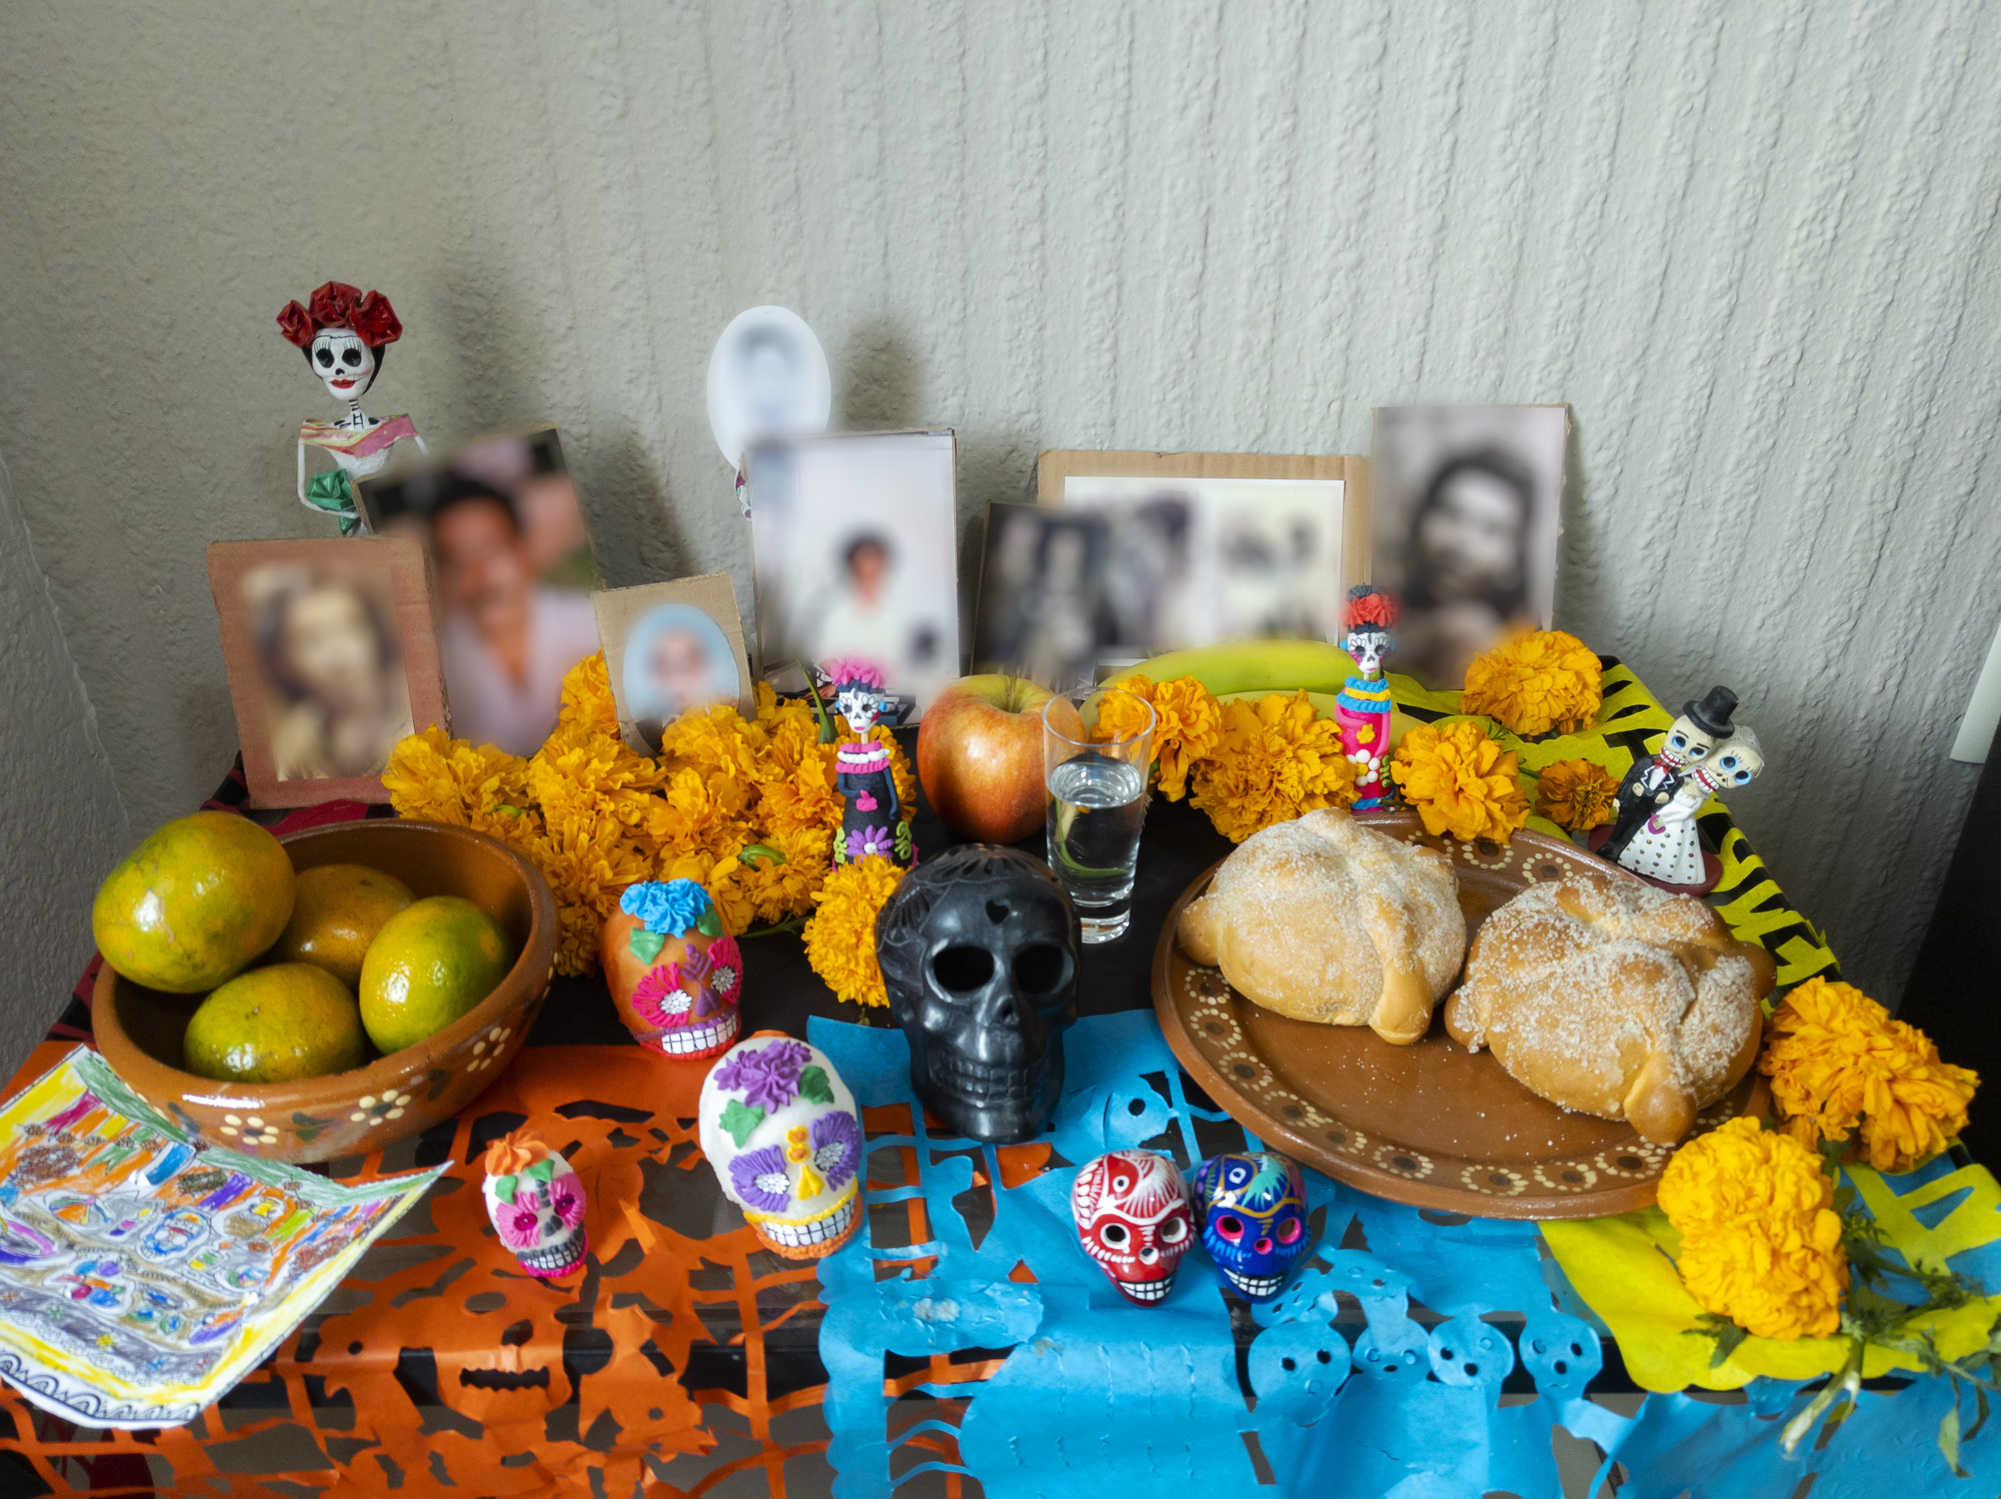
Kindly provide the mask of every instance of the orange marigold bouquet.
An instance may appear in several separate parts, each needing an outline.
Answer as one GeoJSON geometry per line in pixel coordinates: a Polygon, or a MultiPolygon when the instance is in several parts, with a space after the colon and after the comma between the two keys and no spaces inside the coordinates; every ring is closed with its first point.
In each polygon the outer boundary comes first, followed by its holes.
{"type": "Polygon", "coordinates": [[[1208,814],[1216,828],[1235,843],[1262,829],[1327,806],[1349,806],[1355,799],[1356,767],[1343,755],[1340,728],[1333,720],[1320,718],[1304,690],[1290,696],[1274,693],[1252,702],[1237,699],[1222,705],[1220,733],[1212,753],[1194,764],[1190,804],[1208,814]]]}
{"type": "Polygon", "coordinates": [[[1486,838],[1504,842],[1528,821],[1529,805],[1519,783],[1518,755],[1493,742],[1476,722],[1463,719],[1439,727],[1421,724],[1410,729],[1397,747],[1390,770],[1394,780],[1433,836],[1447,833],[1464,843],[1486,838]]]}
{"type": "Polygon", "coordinates": [[[1594,722],[1602,702],[1602,665],[1597,655],[1574,636],[1562,631],[1519,631],[1493,649],[1474,658],[1468,665],[1461,705],[1465,712],[1489,715],[1518,735],[1532,737],[1555,730],[1572,734],[1594,722]]]}
{"type": "MultiPolygon", "coordinates": [[[[705,886],[731,934],[807,915],[831,865],[832,840],[841,822],[832,744],[823,744],[811,705],[783,700],[758,683],[756,718],[746,720],[729,704],[692,711],[669,725],[657,760],[638,755],[621,741],[602,654],[580,661],[566,676],[558,725],[536,755],[526,760],[429,730],[400,741],[382,778],[399,816],[471,827],[504,839],[541,871],[555,895],[561,929],[557,966],[565,974],[585,974],[596,964],[597,931],[630,883],[686,877],[705,886]]],[[[869,736],[888,744],[902,805],[915,807],[915,783],[889,728],[878,725],[869,736]]]]}
{"type": "Polygon", "coordinates": [[[1975,1071],[1943,1062],[1930,1038],[1851,986],[1816,976],[1794,989],[1773,1013],[1759,1069],[1768,1076],[1785,1131],[1809,1148],[1858,1136],[1863,1155],[1880,1172],[1905,1172],[1939,1154],[1968,1123],[1968,1106],[1980,1082],[1975,1071]]]}

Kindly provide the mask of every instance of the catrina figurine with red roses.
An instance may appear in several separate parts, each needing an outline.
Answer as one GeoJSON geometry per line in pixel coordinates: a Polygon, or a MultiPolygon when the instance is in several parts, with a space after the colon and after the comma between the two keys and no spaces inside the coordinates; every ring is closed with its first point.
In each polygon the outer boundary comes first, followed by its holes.
{"type": "Polygon", "coordinates": [[[372,476],[384,467],[397,440],[409,439],[421,453],[428,451],[408,414],[376,419],[363,413],[360,403],[385,362],[387,346],[401,338],[402,327],[387,297],[332,280],[316,289],[304,306],[294,299],[276,318],[282,335],[305,354],[309,367],[336,400],[346,403],[346,414],[332,421],[307,420],[299,430],[297,492],[302,505],[338,518],[344,537],[363,526],[354,498],[352,479],[372,476]],[[306,448],[321,448],[333,460],[336,467],[307,475],[306,448]]]}
{"type": "Polygon", "coordinates": [[[1348,676],[1335,705],[1334,718],[1340,726],[1344,756],[1356,766],[1356,799],[1351,810],[1362,811],[1389,805],[1393,795],[1382,773],[1389,758],[1393,705],[1389,685],[1384,678],[1383,661],[1395,644],[1393,630],[1399,609],[1394,595],[1373,585],[1359,585],[1349,591],[1344,648],[1356,663],[1359,674],[1348,676]]]}
{"type": "Polygon", "coordinates": [[[676,1059],[706,1059],[727,1051],[739,1036],[742,959],[738,945],[726,931],[708,893],[695,880],[683,879],[635,884],[622,893],[620,908],[601,927],[600,952],[602,967],[620,1018],[642,1045],[676,1059]]]}

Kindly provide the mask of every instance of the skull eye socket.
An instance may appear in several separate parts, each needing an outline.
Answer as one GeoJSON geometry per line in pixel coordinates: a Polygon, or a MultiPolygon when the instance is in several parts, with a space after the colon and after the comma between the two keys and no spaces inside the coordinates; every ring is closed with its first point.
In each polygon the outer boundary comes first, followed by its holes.
{"type": "Polygon", "coordinates": [[[1710,745],[1699,743],[1691,743],[1686,746],[1685,753],[1690,760],[1698,760],[1706,758],[1710,751],[1710,745]]]}
{"type": "Polygon", "coordinates": [[[316,351],[315,356],[317,363],[324,368],[332,368],[334,361],[334,356],[330,348],[322,347],[316,351]]]}
{"type": "Polygon", "coordinates": [[[1159,1236],[1163,1244],[1172,1244],[1180,1242],[1187,1235],[1188,1226],[1181,1218],[1169,1218],[1161,1228],[1159,1236]]]}
{"type": "Polygon", "coordinates": [[[1109,1223],[1100,1228],[1100,1236],[1104,1243],[1113,1248],[1122,1248],[1126,1246],[1130,1236],[1128,1231],[1124,1226],[1117,1223],[1109,1223]]]}
{"type": "Polygon", "coordinates": [[[1300,1238],[1302,1230],[1300,1221],[1295,1218],[1288,1218],[1276,1227],[1275,1236],[1280,1243],[1290,1245],[1300,1238]]]}
{"type": "Polygon", "coordinates": [[[933,976],[942,988],[955,993],[973,993],[991,982],[994,970],[994,956],[984,948],[956,946],[940,951],[932,961],[933,976]]]}
{"type": "Polygon", "coordinates": [[[1014,958],[1013,971],[1016,982],[1025,993],[1040,995],[1052,993],[1060,986],[1064,974],[1066,954],[1063,949],[1051,944],[1037,944],[1023,948],[1014,958]]]}
{"type": "Polygon", "coordinates": [[[360,349],[355,346],[351,346],[344,350],[341,357],[343,364],[351,368],[358,369],[362,362],[360,349]]]}
{"type": "Polygon", "coordinates": [[[1244,1238],[1245,1226],[1243,1220],[1233,1215],[1226,1214],[1218,1219],[1215,1225],[1217,1232],[1227,1241],[1234,1244],[1244,1238]]]}

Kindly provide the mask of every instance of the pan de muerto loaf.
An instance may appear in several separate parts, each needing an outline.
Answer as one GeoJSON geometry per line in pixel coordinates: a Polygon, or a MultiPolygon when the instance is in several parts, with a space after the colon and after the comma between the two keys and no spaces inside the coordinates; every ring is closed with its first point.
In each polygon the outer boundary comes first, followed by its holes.
{"type": "Polygon", "coordinates": [[[1257,1004],[1293,1018],[1330,1024],[1368,1025],[1386,1041],[1408,1045],[1424,1037],[1435,1006],[1459,971],[1467,940],[1454,874],[1446,855],[1372,831],[1340,810],[1327,808],[1263,830],[1249,837],[1219,868],[1207,893],[1184,909],[1177,928],[1178,943],[1195,963],[1220,967],[1229,984],[1257,1004]]]}
{"type": "Polygon", "coordinates": [[[1774,985],[1775,964],[1761,948],[1734,940],[1713,911],[1691,895],[1668,895],[1635,880],[1592,877],[1533,885],[1496,910],[1480,928],[1469,955],[1466,981],[1445,1006],[1449,1034],[1472,1049],[1487,1045],[1513,1078],[1567,1109],[1630,1123],[1642,1137],[1659,1144],[1674,1144],[1688,1133],[1699,1109],[1727,1094],[1753,1065],[1762,1031],[1758,999],[1774,985]]]}

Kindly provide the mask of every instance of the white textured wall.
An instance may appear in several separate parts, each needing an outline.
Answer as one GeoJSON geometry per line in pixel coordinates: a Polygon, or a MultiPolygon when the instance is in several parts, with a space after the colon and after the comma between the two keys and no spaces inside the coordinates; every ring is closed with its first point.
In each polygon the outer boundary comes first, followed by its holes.
{"type": "Polygon", "coordinates": [[[1772,760],[1738,811],[1785,885],[1831,932],[1853,975],[1894,1000],[1972,781],[1945,751],[1998,612],[1996,206],[2001,190],[2001,7],[1978,3],[1618,3],[767,4],[702,5],[6,6],[0,17],[0,419],[18,493],[136,829],[194,805],[234,746],[200,548],[205,539],[315,533],[292,499],[292,430],[327,404],[270,320],[330,275],[390,293],[407,326],[371,407],[410,410],[436,439],[546,417],[565,425],[612,582],[747,564],[746,542],[701,410],[703,360],[716,331],[741,306],[772,299],[802,311],[827,342],[847,423],[954,425],[967,535],[987,499],[1022,496],[1044,445],[1363,452],[1375,403],[1564,400],[1575,409],[1574,473],[1558,618],[1674,698],[1721,680],[1738,688],[1772,760]]]}

